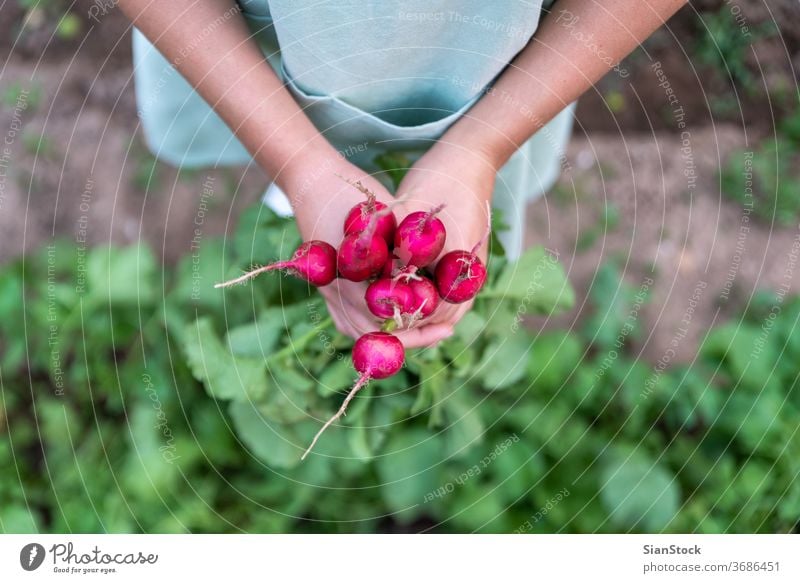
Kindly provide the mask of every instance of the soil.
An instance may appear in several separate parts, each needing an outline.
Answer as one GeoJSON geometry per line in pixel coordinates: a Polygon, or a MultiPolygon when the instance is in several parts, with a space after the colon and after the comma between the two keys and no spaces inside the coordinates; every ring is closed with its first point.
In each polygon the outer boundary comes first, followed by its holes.
{"type": "MultiPolygon", "coordinates": [[[[734,125],[701,128],[691,132],[691,145],[695,158],[697,180],[693,189],[684,175],[683,140],[676,134],[633,135],[624,137],[593,134],[591,138],[574,137],[567,153],[571,168],[563,175],[557,189],[530,206],[528,244],[542,244],[558,254],[577,293],[577,305],[582,307],[602,263],[616,261],[626,281],[637,288],[649,277],[653,279],[649,304],[641,312],[644,335],[638,346],[649,360],[658,360],[673,347],[676,362],[690,360],[709,327],[723,321],[732,310],[748,303],[757,289],[776,289],[788,279],[796,293],[800,282],[791,282],[792,268],[788,253],[800,238],[800,228],[777,228],[751,219],[752,215],[720,195],[717,174],[718,160],[747,145],[746,136],[734,125]],[[614,228],[603,229],[605,207],[617,209],[619,220],[614,228]],[[586,235],[595,232],[587,249],[586,235]],[[688,316],[689,326],[680,324],[688,316]]],[[[563,328],[577,325],[587,310],[581,308],[550,323],[541,318],[538,322],[563,328]]]]}

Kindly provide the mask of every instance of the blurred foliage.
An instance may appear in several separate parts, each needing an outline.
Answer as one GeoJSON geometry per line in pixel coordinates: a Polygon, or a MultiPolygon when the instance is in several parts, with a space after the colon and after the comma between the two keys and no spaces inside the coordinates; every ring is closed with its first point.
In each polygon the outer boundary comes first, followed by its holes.
{"type": "Polygon", "coordinates": [[[718,73],[722,78],[727,79],[732,87],[751,93],[758,89],[758,81],[751,71],[748,61],[752,53],[753,44],[764,38],[776,35],[779,30],[771,23],[762,23],[754,25],[745,19],[739,22],[729,6],[721,5],[718,11],[703,13],[697,21],[698,33],[693,53],[699,63],[718,73]]]}
{"type": "MultiPolygon", "coordinates": [[[[132,166],[133,170],[130,180],[130,186],[134,189],[143,192],[149,192],[156,191],[162,187],[163,175],[163,163],[156,158],[148,148],[144,146],[138,136],[132,136],[129,148],[131,154],[132,166]]],[[[188,173],[191,177],[191,170],[182,170],[180,173],[184,179],[188,173]]]]}
{"type": "Polygon", "coordinates": [[[317,428],[336,409],[355,378],[348,354],[351,343],[333,330],[318,294],[292,278],[268,277],[222,292],[211,285],[247,266],[288,255],[299,239],[293,225],[259,205],[244,214],[232,239],[207,239],[174,269],[162,269],[146,247],[78,249],[71,243],[56,243],[0,270],[0,317],[4,323],[0,348],[0,464],[0,529],[9,532],[289,532],[363,532],[431,529],[440,532],[606,532],[633,531],[768,532],[793,530],[800,515],[800,443],[797,438],[800,362],[800,300],[761,296],[741,319],[710,331],[694,365],[660,372],[627,354],[639,328],[630,316],[633,304],[647,301],[640,288],[624,282],[611,264],[604,267],[592,292],[593,315],[582,329],[535,332],[517,324],[520,314],[553,314],[572,306],[573,295],[560,266],[538,247],[513,264],[496,253],[490,260],[491,281],[453,337],[435,349],[409,351],[407,367],[394,378],[374,382],[357,397],[343,421],[330,429],[305,463],[299,457],[317,428]]]}
{"type": "Polygon", "coordinates": [[[84,27],[83,19],[74,12],[76,8],[74,3],[57,0],[16,0],[16,4],[24,12],[21,21],[21,32],[24,36],[29,30],[45,29],[50,31],[61,40],[70,41],[78,38],[84,27]]]}
{"type": "Polygon", "coordinates": [[[35,111],[40,105],[42,98],[42,90],[41,86],[35,83],[24,85],[18,82],[10,83],[2,90],[2,104],[9,108],[22,107],[28,111],[35,111]]]}
{"type": "Polygon", "coordinates": [[[720,183],[722,192],[760,220],[768,224],[774,223],[780,226],[789,226],[794,224],[800,216],[800,136],[800,110],[782,121],[775,137],[767,138],[758,143],[755,148],[738,150],[729,156],[724,167],[720,171],[720,183]]]}
{"type": "MultiPolygon", "coordinates": [[[[743,114],[742,108],[746,101],[769,99],[776,105],[784,102],[788,92],[780,86],[787,83],[783,77],[773,77],[767,87],[763,78],[764,73],[755,55],[759,47],[780,33],[776,23],[765,21],[753,22],[739,5],[721,2],[716,10],[702,13],[696,20],[696,29],[691,57],[701,71],[709,76],[709,87],[704,89],[708,105],[715,116],[721,119],[730,118],[736,119],[743,114]]],[[[793,78],[790,71],[787,78],[793,78]]]]}

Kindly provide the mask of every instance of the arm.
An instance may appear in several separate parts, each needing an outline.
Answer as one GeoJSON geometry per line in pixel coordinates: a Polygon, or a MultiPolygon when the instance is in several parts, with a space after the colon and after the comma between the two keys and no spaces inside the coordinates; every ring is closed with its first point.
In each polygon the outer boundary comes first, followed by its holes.
{"type": "Polygon", "coordinates": [[[287,193],[295,192],[304,164],[319,162],[336,153],[306,117],[270,66],[252,36],[234,0],[171,0],[165,3],[154,0],[120,0],[120,7],[133,24],[151,41],[225,121],[258,162],[279,184],[287,193]],[[214,30],[209,35],[202,32],[207,27],[214,30]]]}
{"type": "Polygon", "coordinates": [[[610,0],[601,3],[582,0],[559,0],[532,40],[483,98],[445,134],[442,140],[482,154],[495,169],[499,169],[520,146],[567,105],[576,99],[664,23],[684,4],[687,0],[610,0]]]}

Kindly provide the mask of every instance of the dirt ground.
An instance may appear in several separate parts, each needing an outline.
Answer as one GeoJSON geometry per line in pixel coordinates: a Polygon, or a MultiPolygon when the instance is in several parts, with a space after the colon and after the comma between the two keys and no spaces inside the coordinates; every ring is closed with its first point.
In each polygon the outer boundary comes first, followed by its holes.
{"type": "MultiPolygon", "coordinates": [[[[567,153],[566,170],[555,190],[529,207],[529,243],[540,243],[558,252],[580,299],[576,310],[558,319],[558,325],[572,325],[585,315],[584,299],[603,261],[618,260],[627,281],[637,286],[648,276],[653,276],[652,301],[641,314],[645,338],[640,343],[644,354],[655,361],[663,356],[696,296],[688,336],[679,343],[675,361],[690,359],[708,327],[724,318],[731,304],[743,305],[758,288],[777,288],[787,275],[788,255],[799,230],[752,223],[742,242],[742,210],[720,194],[717,170],[731,151],[752,145],[757,137],[772,130],[762,102],[743,107],[741,116],[719,120],[712,114],[704,79],[673,48],[690,46],[690,39],[663,31],[627,62],[634,74],[625,81],[610,75],[581,101],[575,132],[567,153]],[[687,176],[687,136],[681,134],[650,63],[653,56],[661,62],[689,117],[688,134],[692,181],[687,176]],[[618,212],[618,224],[607,230],[598,227],[607,207],[618,212]],[[611,93],[622,108],[609,106],[611,93]]],[[[0,41],[0,76],[4,93],[13,87],[38,90],[40,103],[22,110],[6,99],[0,106],[0,133],[12,135],[0,189],[0,261],[8,261],[55,238],[78,238],[85,230],[89,243],[146,241],[169,263],[188,251],[204,185],[214,183],[203,230],[209,235],[229,230],[241,209],[259,198],[268,178],[256,167],[186,173],[152,162],[138,135],[126,24],[119,14],[113,12],[84,49],[78,40],[62,44],[56,54],[47,39],[29,37],[15,45],[0,41]]],[[[761,49],[767,56],[771,50],[788,80],[795,79],[798,40],[787,36],[783,55],[774,43],[761,49]]],[[[0,30],[10,31],[16,16],[4,8],[0,30]]],[[[691,19],[694,8],[687,8],[677,19],[691,19]]],[[[776,63],[769,60],[764,75],[771,75],[776,63]]]]}
{"type": "MultiPolygon", "coordinates": [[[[681,151],[684,143],[678,134],[660,134],[627,136],[593,135],[589,138],[574,137],[567,154],[572,168],[562,176],[556,191],[530,205],[528,242],[542,244],[558,253],[574,286],[581,306],[592,286],[599,266],[608,259],[618,262],[627,282],[638,287],[650,276],[655,282],[649,288],[651,300],[641,314],[644,332],[643,355],[655,361],[662,357],[678,334],[681,338],[675,347],[675,361],[689,361],[709,327],[724,320],[728,312],[747,303],[757,289],[776,289],[793,273],[789,253],[800,235],[800,228],[778,228],[744,219],[742,209],[720,195],[717,175],[718,157],[725,158],[730,151],[747,146],[744,133],[731,125],[692,130],[691,143],[695,158],[697,180],[694,188],[689,190],[681,151]],[[605,206],[618,209],[618,222],[614,228],[602,229],[605,206]],[[595,229],[597,236],[584,251],[581,234],[595,229]],[[678,331],[688,312],[690,322],[685,338],[678,331]]],[[[576,324],[584,314],[582,308],[555,321],[560,326],[576,324]]],[[[800,282],[794,281],[791,289],[797,293],[800,282]]]]}

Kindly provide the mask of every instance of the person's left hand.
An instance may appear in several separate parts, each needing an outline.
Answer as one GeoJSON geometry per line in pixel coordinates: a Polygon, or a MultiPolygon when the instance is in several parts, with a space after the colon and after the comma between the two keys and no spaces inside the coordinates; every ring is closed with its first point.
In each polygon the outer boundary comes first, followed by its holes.
{"type": "MultiPolygon", "coordinates": [[[[394,208],[399,223],[407,214],[417,211],[427,211],[440,204],[445,204],[444,208],[437,216],[445,225],[447,237],[444,249],[440,257],[452,250],[472,250],[486,235],[489,221],[487,203],[491,202],[497,171],[483,158],[474,153],[462,150],[452,144],[438,141],[409,171],[398,188],[397,197],[402,199],[394,208]]],[[[451,304],[441,301],[436,311],[427,318],[419,322],[410,330],[398,330],[394,332],[408,347],[433,345],[451,334],[454,326],[472,306],[472,301],[461,304],[451,304]]],[[[478,254],[485,262],[488,252],[488,241],[478,249],[478,254]]]]}

